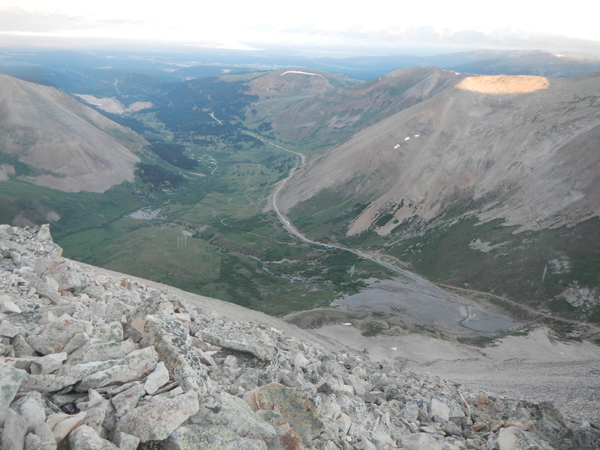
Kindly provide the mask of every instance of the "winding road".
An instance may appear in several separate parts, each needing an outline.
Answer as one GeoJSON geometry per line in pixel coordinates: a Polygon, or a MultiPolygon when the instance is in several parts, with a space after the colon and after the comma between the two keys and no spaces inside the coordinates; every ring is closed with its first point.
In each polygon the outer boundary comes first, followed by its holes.
{"type": "MultiPolygon", "coordinates": [[[[304,242],[330,249],[336,249],[352,253],[362,258],[373,262],[391,271],[416,282],[426,284],[432,289],[446,293],[442,288],[415,274],[400,268],[361,251],[337,245],[326,244],[310,239],[300,232],[280,210],[277,201],[281,191],[292,177],[297,169],[306,165],[306,156],[300,153],[272,143],[265,139],[252,133],[246,132],[246,133],[263,142],[279,149],[295,155],[300,158],[301,164],[298,166],[298,159],[286,178],[279,183],[272,196],[272,201],[273,209],[285,229],[291,234],[295,236],[304,242]]],[[[600,332],[598,328],[587,323],[574,320],[565,319],[537,311],[520,303],[502,297],[498,297],[505,301],[525,309],[530,313],[539,317],[544,317],[568,323],[589,327],[592,334],[595,335],[600,332]]],[[[452,289],[456,289],[469,292],[479,292],[454,286],[446,285],[441,285],[452,289]]],[[[460,322],[461,327],[470,328],[462,323],[470,318],[470,311],[467,309],[466,317],[460,322]]],[[[491,295],[492,294],[482,292],[481,294],[491,295]]]]}
{"type": "Polygon", "coordinates": [[[292,177],[297,168],[306,166],[306,156],[298,152],[293,151],[272,143],[261,137],[246,131],[245,133],[267,144],[287,152],[295,155],[300,158],[301,163],[299,167],[297,159],[295,165],[290,171],[288,177],[280,182],[272,196],[272,202],[273,208],[278,218],[288,232],[304,242],[326,248],[347,251],[367,260],[371,261],[391,271],[399,274],[414,281],[429,283],[428,281],[412,273],[380,260],[372,256],[360,251],[337,245],[327,244],[312,240],[307,237],[294,227],[287,216],[281,212],[277,203],[278,196],[287,183],[292,177]]]}

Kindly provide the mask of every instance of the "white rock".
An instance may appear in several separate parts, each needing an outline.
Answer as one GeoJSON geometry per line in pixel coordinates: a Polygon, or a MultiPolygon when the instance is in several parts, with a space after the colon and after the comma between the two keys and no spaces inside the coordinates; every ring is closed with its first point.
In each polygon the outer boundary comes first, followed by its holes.
{"type": "Polygon", "coordinates": [[[401,443],[403,447],[407,450],[442,450],[442,445],[432,437],[426,433],[418,433],[413,435],[405,436],[401,436],[401,443]]]}
{"type": "Polygon", "coordinates": [[[72,416],[64,413],[55,413],[57,414],[52,414],[48,416],[46,420],[46,424],[52,429],[60,422],[72,416]]]}
{"type": "Polygon", "coordinates": [[[65,360],[67,359],[67,352],[62,352],[60,353],[55,353],[47,355],[43,357],[34,359],[32,362],[31,373],[40,374],[48,374],[53,372],[60,368],[65,360]],[[37,370],[32,369],[36,365],[37,370]]]}
{"type": "Polygon", "coordinates": [[[52,431],[55,438],[57,444],[66,438],[72,430],[80,426],[83,422],[86,416],[86,412],[81,412],[75,415],[70,416],[60,421],[53,427],[52,431]]]}
{"type": "Polygon", "coordinates": [[[83,419],[82,425],[91,427],[93,429],[100,435],[103,431],[103,424],[110,407],[110,400],[102,400],[100,403],[96,404],[85,411],[87,416],[83,419]]]}
{"type": "Polygon", "coordinates": [[[45,410],[41,404],[33,398],[28,398],[21,406],[20,411],[22,416],[25,420],[27,424],[27,432],[33,431],[35,427],[41,423],[45,423],[46,417],[45,410]]]}
{"type": "Polygon", "coordinates": [[[518,440],[517,436],[513,432],[513,428],[501,428],[499,433],[498,440],[499,450],[515,450],[518,440]]]}
{"type": "Polygon", "coordinates": [[[85,343],[82,347],[70,354],[67,364],[72,365],[95,361],[104,361],[112,359],[122,358],[140,347],[130,339],[120,342],[100,342],[96,339],[91,339],[85,343]]]}
{"type": "Polygon", "coordinates": [[[450,410],[448,406],[442,403],[434,398],[431,402],[431,415],[436,422],[448,422],[450,414],[450,410]]]}
{"type": "MultiPolygon", "coordinates": [[[[0,312],[3,313],[7,314],[20,313],[22,312],[20,308],[13,302],[9,300],[4,300],[0,305],[0,312]]],[[[10,298],[7,296],[3,296],[1,297],[6,297],[10,298]]]]}
{"type": "Polygon", "coordinates": [[[85,345],[90,339],[88,333],[84,332],[79,332],[69,340],[69,342],[61,349],[69,355],[70,355],[85,345]]]}
{"type": "Polygon", "coordinates": [[[298,352],[300,353],[297,353],[294,359],[294,365],[297,367],[303,368],[303,367],[307,366],[310,362],[304,355],[302,352],[298,352]]]}
{"type": "Polygon", "coordinates": [[[0,323],[0,337],[4,337],[13,338],[18,335],[24,335],[25,331],[22,327],[16,326],[6,320],[2,320],[0,323]]]}
{"type": "MultiPolygon", "coordinates": [[[[172,450],[185,450],[190,448],[240,450],[267,450],[267,446],[263,441],[240,436],[223,426],[211,425],[188,425],[180,427],[171,434],[168,439],[165,448],[172,450]]],[[[286,448],[307,448],[305,447],[294,447],[290,446],[286,448]]],[[[275,449],[284,447],[272,447],[275,449]]]]}
{"type": "Polygon", "coordinates": [[[117,432],[119,433],[115,433],[115,438],[114,436],[113,443],[121,450],[136,450],[141,440],[135,436],[127,434],[122,432],[117,432]]]}
{"type": "Polygon", "coordinates": [[[136,436],[143,442],[166,439],[169,435],[199,409],[198,396],[194,390],[179,396],[153,404],[139,407],[131,411],[119,420],[117,425],[116,432],[122,432],[136,436]]]}
{"type": "Polygon", "coordinates": [[[244,400],[222,392],[220,395],[214,397],[215,404],[211,404],[210,407],[203,407],[188,421],[193,424],[217,424],[225,426],[228,429],[241,436],[252,436],[253,438],[268,442],[274,438],[276,433],[273,427],[259,416],[255,414],[248,404],[244,400]]]}
{"type": "Polygon", "coordinates": [[[116,412],[117,417],[121,417],[123,416],[136,407],[140,399],[145,395],[145,391],[142,385],[136,384],[124,391],[114,396],[111,400],[116,412]]]}
{"type": "Polygon", "coordinates": [[[4,424],[4,428],[2,436],[2,450],[23,450],[24,447],[25,437],[27,430],[27,423],[24,418],[13,410],[9,409],[6,414],[6,419],[4,424]]]}
{"type": "Polygon", "coordinates": [[[90,389],[96,389],[114,384],[120,384],[139,379],[141,374],[124,365],[119,364],[104,370],[96,372],[84,378],[75,388],[76,392],[84,392],[90,389]]]}
{"type": "Polygon", "coordinates": [[[214,345],[252,354],[264,361],[271,361],[276,354],[276,350],[269,336],[265,333],[261,333],[259,329],[255,329],[251,335],[236,327],[230,328],[215,328],[200,330],[198,335],[201,339],[214,345]]]}
{"type": "Polygon", "coordinates": [[[91,323],[78,320],[64,313],[60,318],[45,325],[39,334],[27,336],[26,340],[33,349],[45,355],[52,353],[57,353],[63,351],[63,349],[76,334],[84,332],[90,334],[92,329],[91,323]]]}
{"type": "Polygon", "coordinates": [[[148,376],[144,386],[145,391],[149,394],[152,395],[157,391],[169,381],[169,372],[165,365],[162,361],[156,365],[156,369],[148,376]]]}

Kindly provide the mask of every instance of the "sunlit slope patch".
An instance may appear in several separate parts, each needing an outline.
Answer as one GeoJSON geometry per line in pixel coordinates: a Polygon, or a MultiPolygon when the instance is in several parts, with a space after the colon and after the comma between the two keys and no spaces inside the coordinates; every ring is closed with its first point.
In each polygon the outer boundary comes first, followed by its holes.
{"type": "Polygon", "coordinates": [[[280,203],[306,232],[324,235],[319,216],[336,225],[333,238],[355,244],[372,244],[413,263],[414,267],[440,281],[464,282],[530,299],[555,298],[573,287],[581,293],[582,281],[592,292],[584,295],[591,312],[600,294],[594,290],[600,285],[597,241],[585,239],[584,234],[593,235],[600,212],[599,154],[600,130],[600,74],[574,79],[549,79],[532,77],[478,77],[465,80],[460,85],[382,121],[354,136],[342,145],[326,153],[298,172],[282,192],[280,203]],[[476,275],[473,266],[496,271],[497,277],[476,275]],[[504,231],[501,238],[481,223],[493,223],[504,231]],[[516,279],[535,279],[526,288],[516,279]],[[525,232],[532,233],[530,239],[522,241],[525,232]],[[427,250],[429,263],[420,255],[427,250]],[[479,255],[474,260],[463,255],[479,255]],[[571,261],[565,265],[556,261],[571,261]]]}

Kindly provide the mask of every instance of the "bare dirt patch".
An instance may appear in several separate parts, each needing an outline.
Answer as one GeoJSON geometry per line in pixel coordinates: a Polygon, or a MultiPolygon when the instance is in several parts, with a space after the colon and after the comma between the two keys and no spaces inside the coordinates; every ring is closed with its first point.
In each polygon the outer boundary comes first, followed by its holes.
{"type": "Polygon", "coordinates": [[[8,180],[10,175],[15,175],[15,170],[13,166],[11,165],[6,164],[2,164],[1,166],[0,164],[0,181],[4,181],[8,180]]]}
{"type": "Polygon", "coordinates": [[[158,218],[160,213],[160,209],[143,208],[130,214],[129,215],[131,218],[139,220],[153,220],[158,218]]]}
{"type": "Polygon", "coordinates": [[[117,114],[122,114],[126,112],[136,112],[153,106],[152,102],[136,102],[127,107],[115,98],[98,98],[92,95],[76,94],[75,95],[89,103],[107,112],[117,114]]]}
{"type": "Polygon", "coordinates": [[[492,243],[487,242],[483,242],[478,238],[470,243],[469,246],[471,249],[478,250],[482,252],[487,253],[491,251],[502,247],[505,243],[502,243],[494,245],[489,245],[492,243]]]}
{"type": "Polygon", "coordinates": [[[130,105],[126,110],[128,112],[135,112],[152,107],[154,105],[150,102],[144,101],[146,102],[136,102],[130,105]]]}
{"type": "Polygon", "coordinates": [[[515,76],[497,75],[499,76],[486,76],[470,77],[466,78],[456,85],[456,88],[484,94],[512,94],[529,93],[548,88],[550,84],[547,78],[543,77],[521,75],[515,76]]]}

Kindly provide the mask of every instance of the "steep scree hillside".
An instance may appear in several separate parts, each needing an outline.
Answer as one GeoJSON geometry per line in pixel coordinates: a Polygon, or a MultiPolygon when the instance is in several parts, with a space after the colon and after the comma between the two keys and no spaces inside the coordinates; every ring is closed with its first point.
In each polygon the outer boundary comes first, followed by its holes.
{"type": "Polygon", "coordinates": [[[494,199],[481,205],[481,218],[503,218],[507,225],[518,225],[523,229],[550,228],[571,225],[600,214],[597,146],[590,144],[600,131],[600,97],[593,95],[600,87],[600,74],[576,79],[548,79],[536,77],[474,77],[465,79],[455,87],[411,108],[386,119],[352,137],[349,141],[330,151],[296,174],[282,194],[281,203],[287,211],[326,188],[345,188],[348,194],[370,201],[370,205],[348,230],[349,236],[369,229],[381,209],[393,204],[403,205],[394,209],[393,217],[378,231],[386,235],[399,220],[416,215],[428,220],[441,213],[458,198],[468,198],[477,201],[494,193],[494,199]]]}
{"type": "Polygon", "coordinates": [[[115,185],[134,179],[134,164],[140,160],[133,152],[141,149],[146,142],[129,129],[115,123],[56,89],[27,82],[0,74],[0,160],[3,164],[5,172],[15,174],[25,180],[44,186],[68,192],[88,191],[93,192],[103,192],[115,185]]]}
{"type": "MultiPolygon", "coordinates": [[[[441,281],[470,284],[486,290],[500,288],[501,292],[534,300],[554,297],[569,288],[586,284],[591,290],[600,286],[600,263],[596,238],[600,211],[600,152],[600,73],[574,79],[548,79],[540,77],[483,76],[466,78],[454,87],[377,123],[315,159],[306,167],[297,171],[281,192],[279,204],[299,228],[315,237],[327,237],[358,245],[369,241],[391,254],[412,263],[414,269],[441,281]],[[345,225],[328,234],[333,222],[345,225]]],[[[599,294],[596,290],[587,296],[594,311],[581,313],[600,321],[599,294]]],[[[547,306],[579,317],[578,306],[561,303],[547,306]]]]}

